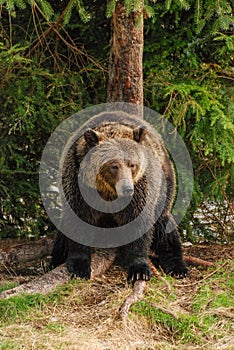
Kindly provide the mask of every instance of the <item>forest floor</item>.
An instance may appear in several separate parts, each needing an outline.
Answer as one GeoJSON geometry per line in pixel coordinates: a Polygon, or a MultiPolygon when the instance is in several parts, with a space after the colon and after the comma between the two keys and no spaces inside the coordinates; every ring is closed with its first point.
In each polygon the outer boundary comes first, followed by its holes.
{"type": "MultiPolygon", "coordinates": [[[[192,267],[190,277],[185,279],[176,279],[165,275],[160,271],[160,276],[151,278],[151,282],[147,282],[143,298],[132,306],[125,322],[119,318],[119,311],[126,297],[131,293],[132,287],[126,283],[126,274],[119,267],[113,266],[102,276],[89,281],[74,280],[60,287],[48,295],[26,295],[0,300],[0,350],[12,349],[65,350],[151,350],[156,349],[161,350],[182,349],[180,350],[200,349],[209,350],[234,349],[234,255],[234,245],[207,245],[203,244],[184,248],[185,254],[216,263],[208,269],[192,267]]],[[[19,283],[23,283],[42,273],[42,267],[40,263],[36,266],[29,266],[24,271],[8,270],[0,272],[0,290],[8,289],[19,283]]]]}

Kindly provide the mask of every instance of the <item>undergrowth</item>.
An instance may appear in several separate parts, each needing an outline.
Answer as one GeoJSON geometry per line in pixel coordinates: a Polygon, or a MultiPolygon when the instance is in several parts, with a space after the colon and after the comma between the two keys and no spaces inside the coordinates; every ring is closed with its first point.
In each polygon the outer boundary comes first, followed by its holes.
{"type": "Polygon", "coordinates": [[[230,261],[227,266],[222,267],[216,271],[211,277],[200,281],[186,284],[183,288],[184,282],[180,282],[180,285],[176,287],[173,279],[169,277],[165,277],[171,286],[170,294],[165,299],[165,287],[162,291],[162,282],[158,280],[152,281],[148,288],[147,297],[133,306],[133,312],[145,318],[152,324],[160,325],[178,341],[184,344],[191,342],[195,344],[202,344],[207,337],[218,338],[223,337],[226,333],[232,331],[232,327],[231,316],[234,317],[234,302],[233,289],[234,279],[233,272],[234,264],[230,261]],[[225,324],[225,332],[220,325],[225,324]],[[182,296],[179,295],[184,288],[182,296]],[[186,297],[186,305],[184,303],[186,297]]]}
{"type": "MultiPolygon", "coordinates": [[[[0,312],[2,343],[0,349],[18,349],[23,340],[31,344],[32,336],[37,338],[37,350],[43,344],[47,344],[49,349],[82,349],[85,343],[88,349],[96,349],[88,344],[109,343],[111,349],[116,349],[115,344],[118,338],[120,349],[188,349],[191,344],[211,349],[214,344],[218,344],[232,335],[232,320],[234,308],[233,287],[234,282],[233,273],[234,262],[226,261],[223,265],[204,271],[193,268],[191,272],[191,279],[179,280],[164,276],[163,279],[154,277],[147,285],[143,299],[132,306],[128,318],[127,325],[123,325],[118,318],[119,309],[124,299],[131,291],[131,287],[126,285],[116,277],[112,281],[103,279],[91,281],[75,280],[60,288],[48,295],[24,295],[0,301],[0,312]],[[156,344],[151,347],[137,346],[142,340],[142,334],[145,334],[145,344],[156,344]],[[77,338],[66,339],[71,332],[77,333],[77,338]],[[19,340],[19,332],[20,326],[24,334],[23,339],[19,340]],[[55,344],[53,339],[57,336],[61,337],[60,342],[55,344]],[[8,338],[9,334],[13,335],[17,343],[8,338]],[[131,331],[135,334],[136,341],[132,338],[131,331]],[[29,328],[31,335],[24,332],[29,328]],[[160,339],[165,339],[158,345],[160,339]],[[126,344],[130,344],[128,348],[126,344]]],[[[108,349],[100,344],[99,349],[108,349]]],[[[31,349],[30,344],[23,349],[31,349]]]]}

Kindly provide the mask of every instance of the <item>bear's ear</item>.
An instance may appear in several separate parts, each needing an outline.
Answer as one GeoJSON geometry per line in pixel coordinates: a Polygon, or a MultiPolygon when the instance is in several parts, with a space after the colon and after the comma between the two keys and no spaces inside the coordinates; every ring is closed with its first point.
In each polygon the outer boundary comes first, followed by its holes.
{"type": "Polygon", "coordinates": [[[144,126],[140,126],[136,128],[133,131],[133,137],[136,142],[141,143],[145,138],[146,133],[147,135],[147,131],[145,127],[144,126]]]}
{"type": "Polygon", "coordinates": [[[100,139],[100,133],[97,132],[91,129],[89,129],[84,133],[84,137],[86,141],[89,145],[93,147],[97,145],[100,139]]]}

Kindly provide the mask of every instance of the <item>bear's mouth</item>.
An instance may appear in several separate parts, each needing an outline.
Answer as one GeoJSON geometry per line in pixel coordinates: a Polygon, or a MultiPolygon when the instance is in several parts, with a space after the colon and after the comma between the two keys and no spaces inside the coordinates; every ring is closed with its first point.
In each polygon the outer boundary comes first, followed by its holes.
{"type": "Polygon", "coordinates": [[[122,179],[118,181],[115,187],[118,197],[129,197],[133,196],[134,192],[134,187],[133,183],[129,182],[129,179],[122,179]]]}

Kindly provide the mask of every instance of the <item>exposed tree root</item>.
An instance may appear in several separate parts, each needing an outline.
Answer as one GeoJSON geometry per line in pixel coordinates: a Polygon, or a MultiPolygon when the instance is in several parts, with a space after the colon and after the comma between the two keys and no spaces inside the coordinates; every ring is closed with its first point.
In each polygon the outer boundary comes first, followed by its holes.
{"type": "MultiPolygon", "coordinates": [[[[4,291],[0,294],[0,298],[8,298],[19,295],[24,294],[34,294],[38,293],[42,294],[46,294],[53,291],[58,285],[63,285],[69,281],[71,277],[67,270],[65,264],[59,266],[45,274],[27,283],[23,284],[11,289],[4,291]]],[[[111,249],[100,251],[92,255],[91,275],[91,279],[102,274],[111,266],[115,259],[115,252],[111,249]]]]}
{"type": "Polygon", "coordinates": [[[29,282],[20,285],[11,289],[4,291],[0,294],[0,298],[9,298],[13,296],[17,296],[23,294],[37,294],[35,293],[45,294],[54,290],[58,285],[62,285],[66,283],[70,278],[69,273],[68,273],[65,265],[61,265],[46,274],[36,278],[29,282]]]}
{"type": "Polygon", "coordinates": [[[209,261],[206,261],[202,259],[190,256],[191,255],[184,255],[184,259],[187,263],[188,265],[197,266],[195,267],[200,266],[206,268],[210,267],[215,266],[215,264],[209,261]]]}
{"type": "Polygon", "coordinates": [[[146,285],[146,281],[140,280],[134,283],[133,291],[132,292],[125,300],[120,310],[120,316],[123,321],[126,321],[130,307],[139,300],[143,297],[144,289],[146,285]]]}

